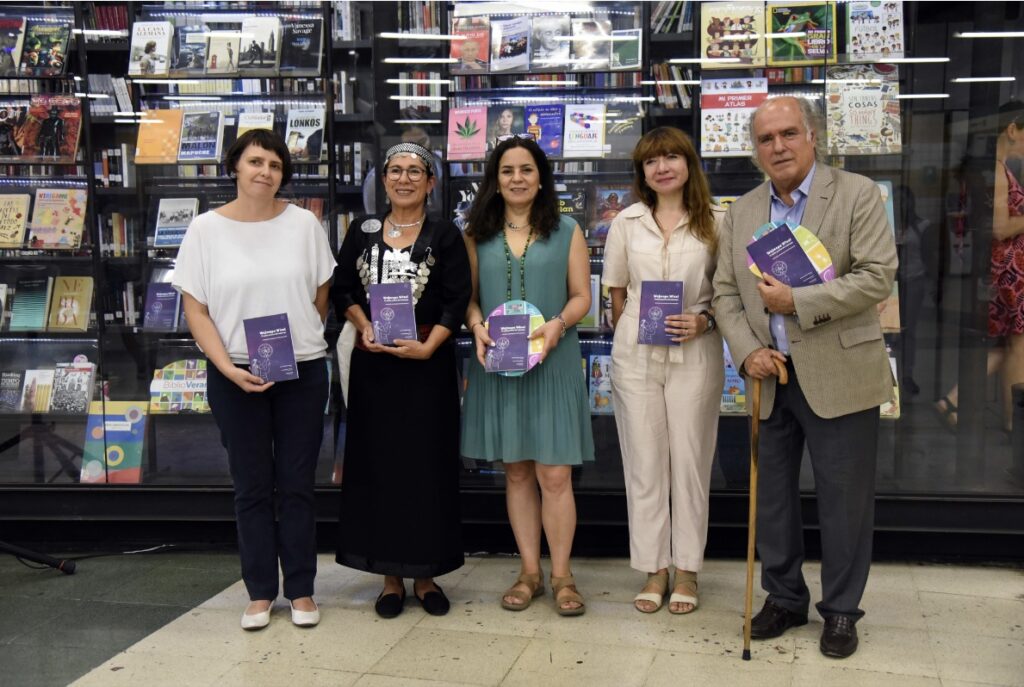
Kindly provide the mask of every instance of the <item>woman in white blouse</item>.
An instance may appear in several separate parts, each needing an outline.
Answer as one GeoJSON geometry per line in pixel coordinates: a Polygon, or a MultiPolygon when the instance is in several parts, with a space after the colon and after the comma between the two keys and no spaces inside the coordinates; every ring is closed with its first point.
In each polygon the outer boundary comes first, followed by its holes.
{"type": "Polygon", "coordinates": [[[692,142],[682,131],[671,127],[659,127],[644,135],[634,150],[634,195],[641,200],[622,211],[612,223],[606,240],[603,282],[610,287],[615,330],[612,357],[612,391],[626,483],[632,568],[648,573],[647,582],[633,603],[640,612],[657,612],[669,591],[669,564],[677,569],[668,609],[674,614],[689,613],[698,606],[697,575],[702,565],[707,532],[709,487],[724,374],[722,342],[710,311],[718,225],[725,212],[712,206],[709,187],[692,142]],[[672,343],[665,345],[639,344],[643,283],[668,281],[683,282],[682,312],[663,313],[664,328],[672,343]]]}
{"type": "Polygon", "coordinates": [[[312,598],[316,568],[314,480],[323,431],[323,414],[328,395],[324,332],[330,282],[335,263],[324,229],[312,213],[275,197],[292,176],[292,163],[283,139],[269,130],[254,130],[241,135],[226,153],[225,167],[237,186],[237,199],[193,219],[179,249],[173,284],[181,292],[187,321],[194,339],[208,359],[208,399],[226,447],[233,482],[242,576],[251,600],[240,622],[245,630],[265,628],[278,590],[279,564],[284,577],[284,596],[290,600],[292,623],[302,626],[317,625],[320,614],[312,598]],[[298,378],[270,383],[250,369],[244,319],[286,314],[298,378]]]}

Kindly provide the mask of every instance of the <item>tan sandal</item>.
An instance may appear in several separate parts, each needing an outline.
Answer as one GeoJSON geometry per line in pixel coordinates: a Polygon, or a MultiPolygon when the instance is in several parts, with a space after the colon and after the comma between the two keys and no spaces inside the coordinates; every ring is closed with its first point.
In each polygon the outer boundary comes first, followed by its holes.
{"type": "Polygon", "coordinates": [[[555,601],[556,612],[561,616],[571,617],[585,614],[585,605],[583,597],[579,594],[575,584],[574,575],[570,575],[562,577],[551,576],[550,580],[555,601]],[[576,608],[565,608],[561,605],[567,602],[573,602],[579,604],[576,608]],[[559,594],[564,590],[569,591],[560,598],[559,594]]]}
{"type": "Polygon", "coordinates": [[[657,584],[657,591],[652,592],[642,591],[634,597],[634,607],[639,611],[643,613],[653,613],[659,610],[663,605],[665,596],[668,594],[669,580],[669,575],[667,570],[662,572],[648,573],[645,589],[653,584],[657,584]],[[641,601],[646,601],[656,604],[653,609],[647,610],[636,604],[641,601]]]}
{"type": "Polygon", "coordinates": [[[504,609],[512,611],[519,611],[524,610],[529,607],[533,599],[544,594],[545,591],[543,586],[541,573],[532,573],[534,574],[521,573],[514,585],[504,592],[502,596],[501,605],[504,609]],[[529,589],[528,593],[516,588],[518,584],[525,586],[529,589]],[[517,599],[518,603],[512,603],[507,601],[505,597],[512,597],[517,599]]]}
{"type": "Polygon", "coordinates": [[[675,584],[669,600],[669,612],[675,614],[687,614],[696,610],[698,606],[698,590],[697,573],[677,569],[675,576],[675,584]],[[670,605],[674,603],[680,603],[691,604],[691,609],[683,611],[674,611],[670,605]],[[686,593],[679,593],[676,590],[682,588],[686,593]]]}

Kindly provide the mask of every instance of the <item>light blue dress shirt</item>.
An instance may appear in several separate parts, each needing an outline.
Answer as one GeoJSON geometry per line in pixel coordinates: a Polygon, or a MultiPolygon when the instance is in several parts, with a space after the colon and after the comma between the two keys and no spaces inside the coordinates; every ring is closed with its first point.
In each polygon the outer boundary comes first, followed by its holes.
{"type": "MultiPolygon", "coordinates": [[[[770,221],[787,221],[794,227],[801,224],[807,202],[809,192],[816,169],[816,162],[801,184],[790,195],[794,202],[792,206],[788,206],[776,192],[774,184],[770,184],[770,195],[771,199],[770,216],[770,221]]],[[[789,342],[785,327],[785,314],[772,313],[770,317],[770,329],[777,350],[789,356],[789,342]]]]}

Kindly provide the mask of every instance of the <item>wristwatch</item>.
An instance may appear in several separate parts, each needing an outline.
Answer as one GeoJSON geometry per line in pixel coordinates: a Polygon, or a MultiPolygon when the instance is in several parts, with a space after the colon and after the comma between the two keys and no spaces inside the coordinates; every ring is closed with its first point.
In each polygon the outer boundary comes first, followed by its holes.
{"type": "Polygon", "coordinates": [[[708,333],[715,330],[717,326],[716,320],[709,310],[703,310],[697,314],[705,316],[707,323],[705,328],[704,333],[708,333]]]}

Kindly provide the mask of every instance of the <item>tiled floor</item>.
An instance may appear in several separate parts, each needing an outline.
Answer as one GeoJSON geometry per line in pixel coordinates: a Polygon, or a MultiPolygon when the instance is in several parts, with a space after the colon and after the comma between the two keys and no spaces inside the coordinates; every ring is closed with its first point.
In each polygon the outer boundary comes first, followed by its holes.
{"type": "MultiPolygon", "coordinates": [[[[581,618],[559,618],[548,595],[523,612],[513,614],[498,607],[497,596],[517,575],[517,561],[507,558],[472,558],[464,568],[440,580],[454,605],[449,616],[428,617],[414,600],[396,620],[380,620],[372,610],[380,579],[336,566],[328,555],[321,558],[317,595],[324,618],[319,628],[303,630],[289,624],[286,605],[279,600],[269,629],[246,634],[237,625],[246,597],[240,581],[187,611],[194,585],[212,583],[210,569],[180,567],[173,575],[162,574],[162,601],[135,605],[137,615],[151,617],[154,628],[181,612],[181,616],[104,662],[73,684],[84,686],[148,685],[319,685],[372,687],[450,685],[714,685],[770,687],[777,685],[900,685],[1024,685],[1024,572],[1019,569],[905,564],[875,564],[863,606],[868,615],[859,626],[862,647],[854,657],[841,662],[822,657],[817,648],[821,622],[812,612],[812,623],[772,641],[755,644],[752,662],[740,661],[744,564],[740,561],[709,561],[702,576],[701,608],[691,616],[643,615],[632,609],[631,599],[643,579],[621,560],[576,560],[577,581],[588,602],[588,613],[581,618]]],[[[16,647],[0,660],[7,678],[8,657],[20,654],[23,668],[50,662],[85,665],[73,638],[108,635],[117,647],[117,611],[104,615],[102,603],[87,595],[87,604],[99,604],[88,628],[76,630],[46,622],[12,638],[10,624],[0,624],[0,651],[16,647]]],[[[161,564],[139,561],[150,566],[147,572],[122,572],[126,595],[114,604],[132,604],[131,587],[161,564]]],[[[812,594],[819,593],[817,564],[806,565],[812,594]]],[[[39,594],[38,603],[53,603],[51,595],[39,594]]],[[[24,684],[62,684],[40,680],[24,684]]],[[[30,613],[31,602],[18,612],[30,613]]]]}

